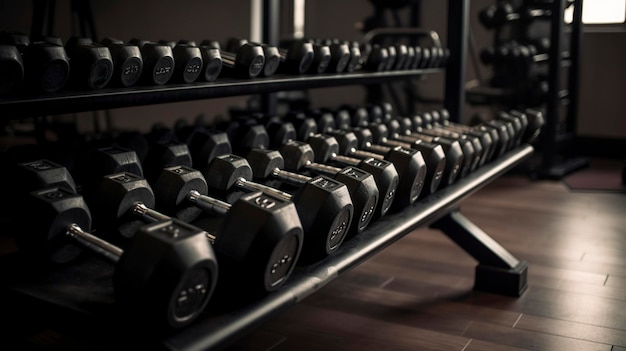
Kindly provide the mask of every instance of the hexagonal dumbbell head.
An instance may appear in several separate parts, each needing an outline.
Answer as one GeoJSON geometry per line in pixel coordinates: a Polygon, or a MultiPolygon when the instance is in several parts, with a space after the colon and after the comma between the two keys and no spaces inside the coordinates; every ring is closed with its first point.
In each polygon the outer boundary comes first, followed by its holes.
{"type": "Polygon", "coordinates": [[[282,154],[285,161],[285,169],[293,171],[297,171],[303,169],[305,165],[315,160],[315,154],[313,150],[309,144],[304,142],[298,141],[291,141],[284,144],[280,149],[280,153],[282,154]]]}
{"type": "Polygon", "coordinates": [[[121,172],[102,177],[94,192],[89,198],[89,204],[92,209],[96,226],[100,226],[111,231],[109,234],[116,234],[124,238],[131,238],[140,226],[146,223],[132,212],[132,208],[137,203],[141,203],[150,208],[155,207],[155,197],[152,189],[145,179],[135,174],[127,172],[121,172]]]}
{"type": "Polygon", "coordinates": [[[126,246],[116,268],[113,280],[116,301],[120,302],[129,315],[138,318],[140,322],[176,328],[184,327],[194,321],[204,310],[213,293],[218,277],[218,264],[211,246],[207,238],[207,233],[195,227],[180,221],[173,219],[148,224],[140,227],[130,245],[126,246]]]}
{"type": "Polygon", "coordinates": [[[232,206],[222,221],[214,245],[216,251],[219,255],[222,268],[227,266],[238,273],[234,275],[239,280],[243,279],[248,282],[240,282],[242,286],[253,287],[257,289],[261,286],[263,291],[273,291],[283,285],[293,270],[301,252],[303,243],[303,229],[294,203],[262,192],[252,192],[241,196],[232,206]]]}
{"type": "Polygon", "coordinates": [[[253,149],[245,155],[252,170],[254,180],[255,179],[268,179],[276,168],[283,169],[285,161],[282,155],[279,151],[275,150],[253,149]]]}
{"type": "Polygon", "coordinates": [[[164,168],[154,184],[154,191],[156,199],[156,209],[166,214],[186,222],[191,222],[197,219],[201,215],[203,211],[188,200],[189,192],[196,191],[202,194],[207,194],[208,190],[207,184],[201,172],[186,166],[182,165],[164,168]]]}
{"type": "Polygon", "coordinates": [[[67,240],[65,234],[70,224],[75,223],[84,228],[91,228],[92,218],[88,207],[82,197],[65,188],[59,187],[50,187],[34,191],[19,198],[15,206],[19,208],[16,219],[22,229],[22,234],[16,235],[15,239],[19,250],[23,252],[31,259],[38,261],[47,260],[57,263],[67,263],[76,258],[84,250],[73,242],[67,240]],[[32,218],[35,213],[37,218],[32,218]]]}
{"type": "Polygon", "coordinates": [[[227,191],[231,189],[239,178],[248,179],[246,180],[252,179],[253,173],[249,163],[245,158],[231,154],[217,156],[207,167],[200,171],[202,171],[208,186],[212,189],[224,191],[227,191]]]}

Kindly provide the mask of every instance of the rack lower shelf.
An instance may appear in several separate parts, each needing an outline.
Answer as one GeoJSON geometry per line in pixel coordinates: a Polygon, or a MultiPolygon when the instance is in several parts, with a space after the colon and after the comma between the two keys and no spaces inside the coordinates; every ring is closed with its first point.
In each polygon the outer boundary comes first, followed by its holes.
{"type": "MultiPolygon", "coordinates": [[[[274,292],[249,302],[242,303],[227,311],[213,312],[209,311],[185,329],[150,341],[166,350],[201,350],[219,348],[229,344],[262,323],[319,290],[344,273],[360,264],[418,227],[434,223],[444,225],[450,221],[462,200],[532,156],[533,146],[523,145],[489,163],[452,185],[442,189],[398,213],[390,214],[374,222],[361,234],[345,242],[337,252],[321,261],[306,267],[298,267],[283,287],[274,292]]],[[[103,269],[109,265],[96,260],[68,267],[64,270],[34,280],[16,275],[16,280],[4,280],[2,289],[37,300],[44,301],[72,315],[69,324],[80,325],[80,315],[103,317],[115,315],[109,311],[114,304],[109,278],[113,268],[103,269]]],[[[515,272],[525,268],[524,263],[501,253],[502,249],[482,232],[477,237],[472,236],[471,248],[462,247],[479,260],[476,282],[483,288],[495,285],[494,292],[505,293],[497,286],[503,274],[509,277],[512,272],[525,283],[525,272],[515,272]],[[484,251],[488,251],[488,258],[483,262],[484,251]],[[476,250],[476,242],[481,242],[476,250]]],[[[102,335],[114,339],[118,337],[119,330],[114,325],[103,323],[110,326],[110,330],[98,331],[102,335]]],[[[447,233],[462,246],[468,235],[464,231],[455,237],[447,233]]],[[[13,270],[11,264],[0,260],[0,272],[13,270]]],[[[519,287],[518,292],[522,292],[524,287],[519,287]]],[[[513,285],[521,283],[517,280],[513,285]]]]}

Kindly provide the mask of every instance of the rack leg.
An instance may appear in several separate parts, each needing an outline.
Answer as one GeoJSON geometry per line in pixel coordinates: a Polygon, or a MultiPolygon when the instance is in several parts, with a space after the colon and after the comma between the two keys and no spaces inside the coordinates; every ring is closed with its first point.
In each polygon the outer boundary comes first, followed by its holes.
{"type": "Polygon", "coordinates": [[[477,290],[518,297],[522,295],[527,288],[527,274],[528,266],[527,262],[518,260],[491,237],[463,215],[458,210],[454,210],[431,225],[432,228],[439,229],[479,262],[476,271],[474,289],[477,290]]]}

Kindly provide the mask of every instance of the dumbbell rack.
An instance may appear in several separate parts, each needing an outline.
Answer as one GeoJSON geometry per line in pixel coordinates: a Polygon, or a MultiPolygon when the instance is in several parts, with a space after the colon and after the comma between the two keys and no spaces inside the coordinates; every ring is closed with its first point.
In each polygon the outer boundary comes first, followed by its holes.
{"type": "Polygon", "coordinates": [[[517,259],[460,213],[461,201],[529,158],[533,152],[533,146],[522,145],[457,182],[430,195],[398,213],[388,215],[372,223],[363,233],[346,241],[333,255],[313,264],[297,268],[283,287],[276,291],[252,300],[233,304],[233,300],[210,302],[207,313],[185,329],[156,337],[154,333],[145,334],[140,328],[129,330],[116,313],[111,282],[114,268],[95,257],[86,259],[66,267],[54,270],[41,277],[27,278],[19,268],[24,264],[16,254],[0,258],[0,271],[4,278],[0,301],[7,316],[20,312],[29,306],[37,306],[39,316],[53,316],[49,323],[69,323],[72,330],[82,334],[89,333],[106,334],[108,339],[125,343],[141,343],[171,350],[197,350],[223,347],[317,291],[415,229],[428,225],[441,230],[480,263],[476,268],[475,289],[519,297],[527,287],[527,263],[517,259]],[[213,302],[221,308],[212,311],[213,302]]]}
{"type": "MultiPolygon", "coordinates": [[[[332,255],[311,265],[296,268],[285,285],[278,290],[263,296],[233,301],[211,301],[206,312],[191,325],[181,330],[163,333],[147,330],[120,320],[113,296],[112,283],[113,267],[95,257],[84,259],[67,266],[55,268],[43,275],[25,275],[29,270],[18,253],[0,256],[0,303],[5,321],[32,320],[31,314],[35,314],[37,322],[58,327],[74,335],[80,335],[81,340],[92,339],[94,346],[104,339],[119,345],[136,345],[144,348],[175,350],[198,350],[224,347],[251,330],[314,293],[414,230],[427,225],[441,230],[477,260],[475,289],[519,297],[526,289],[527,263],[517,259],[460,213],[460,207],[464,199],[531,157],[534,151],[532,145],[522,145],[478,169],[463,179],[428,196],[398,213],[389,214],[374,222],[362,233],[346,242],[332,255]]],[[[321,88],[337,86],[377,84],[398,80],[413,79],[421,75],[445,73],[441,68],[375,73],[351,73],[296,77],[279,75],[251,80],[221,79],[213,82],[103,90],[86,92],[62,92],[43,96],[0,99],[2,115],[20,118],[165,103],[257,94],[269,97],[279,91],[321,88]]],[[[448,40],[452,55],[446,72],[446,107],[454,118],[461,117],[465,99],[464,88],[469,0],[449,1],[448,40]]],[[[277,1],[265,0],[264,23],[275,24],[277,1]]],[[[265,42],[276,42],[277,29],[266,25],[265,42]]]]}

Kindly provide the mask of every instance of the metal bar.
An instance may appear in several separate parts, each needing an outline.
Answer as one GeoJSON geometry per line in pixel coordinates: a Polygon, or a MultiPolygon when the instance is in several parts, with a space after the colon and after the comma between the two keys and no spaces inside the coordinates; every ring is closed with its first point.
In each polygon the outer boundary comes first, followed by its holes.
{"type": "Polygon", "coordinates": [[[552,14],[550,34],[550,44],[549,54],[550,60],[548,64],[549,74],[549,88],[546,105],[546,122],[543,133],[541,169],[546,174],[557,162],[558,145],[559,115],[560,99],[559,94],[562,75],[561,64],[563,57],[563,45],[564,7],[567,0],[554,0],[552,3],[552,14]]]}
{"type": "Polygon", "coordinates": [[[469,254],[484,265],[507,269],[511,269],[517,266],[520,262],[503,247],[487,234],[474,224],[457,210],[451,212],[434,223],[431,227],[441,230],[469,254]]]}
{"type": "Polygon", "coordinates": [[[468,43],[469,19],[469,0],[448,0],[448,41],[447,46],[450,50],[451,54],[446,68],[445,89],[445,96],[444,107],[450,111],[451,121],[460,122],[463,114],[465,103],[465,88],[466,66],[468,43]]]}

